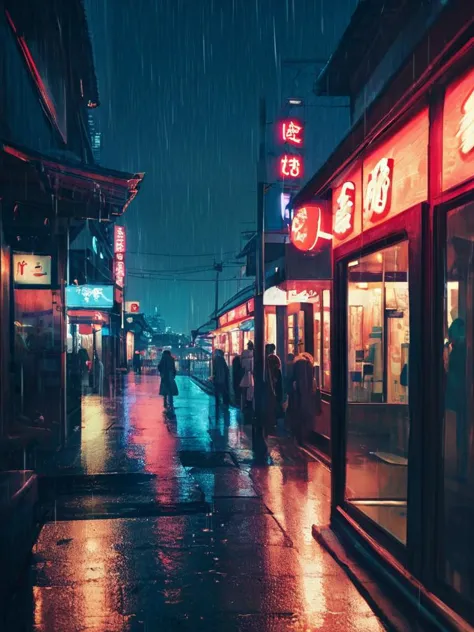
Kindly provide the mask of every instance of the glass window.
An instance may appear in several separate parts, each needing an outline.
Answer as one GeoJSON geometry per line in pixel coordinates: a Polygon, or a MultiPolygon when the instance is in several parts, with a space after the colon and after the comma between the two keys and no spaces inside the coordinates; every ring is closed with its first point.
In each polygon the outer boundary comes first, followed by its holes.
{"type": "Polygon", "coordinates": [[[314,363],[319,387],[322,383],[321,351],[322,329],[321,317],[322,319],[322,306],[319,292],[313,304],[313,330],[314,352],[314,363]]]}
{"type": "Polygon", "coordinates": [[[349,263],[347,268],[348,284],[348,351],[346,499],[402,542],[406,543],[406,514],[409,422],[408,397],[409,311],[408,240],[349,263]]]}
{"type": "Polygon", "coordinates": [[[331,308],[330,301],[331,294],[330,290],[324,290],[323,293],[323,371],[322,388],[326,391],[331,391],[331,358],[330,335],[331,308]]]}
{"type": "Polygon", "coordinates": [[[265,344],[272,344],[277,345],[277,322],[276,313],[267,312],[265,315],[265,344]]]}
{"type": "Polygon", "coordinates": [[[472,440],[474,401],[472,384],[474,377],[474,202],[451,211],[447,217],[447,240],[445,270],[444,330],[444,382],[443,386],[444,408],[443,474],[444,478],[444,488],[443,501],[440,506],[441,512],[440,544],[441,548],[440,572],[442,579],[465,598],[474,600],[474,550],[472,537],[474,488],[473,449],[472,440]]]}

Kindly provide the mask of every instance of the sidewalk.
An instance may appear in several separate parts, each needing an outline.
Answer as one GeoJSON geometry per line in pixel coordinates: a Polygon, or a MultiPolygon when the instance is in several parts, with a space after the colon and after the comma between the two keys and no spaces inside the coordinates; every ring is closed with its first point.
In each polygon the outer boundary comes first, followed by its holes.
{"type": "Polygon", "coordinates": [[[180,394],[176,401],[176,420],[166,419],[158,392],[158,377],[130,375],[124,395],[113,401],[91,396],[84,401],[81,444],[60,455],[56,463],[42,471],[43,496],[49,503],[48,519],[35,546],[28,583],[14,606],[8,630],[124,632],[141,632],[181,630],[282,632],[315,630],[372,632],[385,629],[338,565],[312,537],[312,525],[328,523],[330,477],[327,469],[293,445],[292,440],[271,440],[268,466],[254,465],[249,438],[236,410],[216,414],[214,401],[189,378],[177,378],[180,394]]]}

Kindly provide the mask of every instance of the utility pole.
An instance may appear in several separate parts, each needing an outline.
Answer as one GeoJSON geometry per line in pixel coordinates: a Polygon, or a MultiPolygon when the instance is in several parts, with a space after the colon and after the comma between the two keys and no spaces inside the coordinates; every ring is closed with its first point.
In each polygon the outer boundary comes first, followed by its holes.
{"type": "Polygon", "coordinates": [[[223,264],[214,262],[213,268],[216,273],[215,284],[215,311],[216,325],[217,323],[217,313],[219,306],[219,275],[223,270],[223,264]]]}
{"type": "Polygon", "coordinates": [[[257,167],[257,224],[256,247],[256,285],[254,315],[255,330],[254,339],[254,348],[255,416],[252,428],[252,445],[254,453],[264,459],[267,454],[267,448],[264,437],[264,399],[265,377],[264,322],[264,306],[263,299],[265,288],[265,219],[264,215],[265,207],[265,189],[267,176],[266,161],[266,104],[265,99],[261,97],[259,111],[260,142],[259,149],[259,155],[257,167]]]}

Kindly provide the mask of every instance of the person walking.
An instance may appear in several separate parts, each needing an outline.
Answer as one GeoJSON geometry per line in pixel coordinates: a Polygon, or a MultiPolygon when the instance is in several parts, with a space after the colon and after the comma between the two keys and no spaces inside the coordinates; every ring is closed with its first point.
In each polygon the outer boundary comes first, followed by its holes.
{"type": "Polygon", "coordinates": [[[235,405],[240,407],[241,403],[241,389],[240,384],[244,373],[242,368],[241,357],[240,355],[235,355],[232,362],[232,385],[233,389],[234,401],[235,405]]]}
{"type": "Polygon", "coordinates": [[[252,341],[247,342],[247,349],[243,351],[241,358],[241,363],[243,372],[243,376],[240,383],[240,387],[242,390],[242,408],[246,408],[250,406],[253,401],[254,395],[254,345],[252,341]]]}
{"type": "Polygon", "coordinates": [[[267,345],[268,354],[266,357],[265,402],[266,429],[268,431],[276,425],[278,418],[282,415],[283,392],[281,364],[280,358],[275,354],[275,345],[267,345]]]}
{"type": "Polygon", "coordinates": [[[176,368],[175,361],[169,350],[164,350],[158,367],[161,378],[159,394],[163,396],[165,408],[172,412],[174,411],[174,397],[179,395],[175,379],[176,375],[176,368]]]}
{"type": "Polygon", "coordinates": [[[141,375],[142,361],[141,355],[139,351],[135,351],[133,358],[133,364],[134,372],[137,374],[141,375]]]}
{"type": "Polygon", "coordinates": [[[229,406],[229,376],[230,378],[229,368],[225,359],[223,351],[219,349],[216,349],[213,361],[213,376],[214,390],[217,407],[219,405],[221,396],[224,406],[229,406]]]}

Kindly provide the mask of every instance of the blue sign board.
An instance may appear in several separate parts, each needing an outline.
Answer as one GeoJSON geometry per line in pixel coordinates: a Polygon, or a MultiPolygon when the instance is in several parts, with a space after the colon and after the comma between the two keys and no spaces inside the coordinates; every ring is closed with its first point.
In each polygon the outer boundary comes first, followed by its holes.
{"type": "Polygon", "coordinates": [[[74,285],[66,287],[66,305],[68,309],[112,309],[114,301],[114,285],[74,285]]]}

